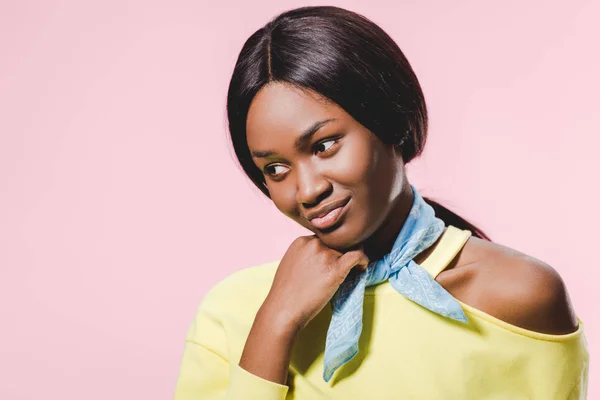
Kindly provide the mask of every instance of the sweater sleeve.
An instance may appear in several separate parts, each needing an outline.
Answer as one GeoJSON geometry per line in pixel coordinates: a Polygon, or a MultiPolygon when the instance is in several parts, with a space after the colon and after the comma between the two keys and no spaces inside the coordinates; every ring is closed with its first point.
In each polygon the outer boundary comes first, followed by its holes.
{"type": "Polygon", "coordinates": [[[570,394],[567,400],[582,400],[587,399],[587,395],[588,379],[589,369],[587,363],[584,369],[583,369],[577,382],[570,394]]]}
{"type": "Polygon", "coordinates": [[[243,369],[237,364],[238,360],[229,358],[230,345],[227,340],[227,336],[222,319],[224,311],[220,305],[229,304],[223,296],[228,293],[217,294],[209,292],[201,304],[186,337],[185,345],[175,392],[174,400],[279,400],[285,400],[288,390],[288,386],[263,379],[243,369]]]}
{"type": "Polygon", "coordinates": [[[197,343],[186,341],[185,348],[175,392],[174,400],[214,400],[218,399],[229,400],[284,400],[288,391],[288,386],[266,380],[248,372],[238,365],[234,366],[231,375],[228,362],[207,348],[197,343]]]}

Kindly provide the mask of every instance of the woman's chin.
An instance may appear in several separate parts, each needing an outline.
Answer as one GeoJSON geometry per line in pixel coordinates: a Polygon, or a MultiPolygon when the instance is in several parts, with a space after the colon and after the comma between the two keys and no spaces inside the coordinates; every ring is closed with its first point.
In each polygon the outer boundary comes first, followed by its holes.
{"type": "Polygon", "coordinates": [[[362,242],[360,235],[342,224],[343,225],[334,230],[329,232],[325,231],[315,232],[315,233],[325,245],[339,252],[345,252],[353,249],[362,242]]]}

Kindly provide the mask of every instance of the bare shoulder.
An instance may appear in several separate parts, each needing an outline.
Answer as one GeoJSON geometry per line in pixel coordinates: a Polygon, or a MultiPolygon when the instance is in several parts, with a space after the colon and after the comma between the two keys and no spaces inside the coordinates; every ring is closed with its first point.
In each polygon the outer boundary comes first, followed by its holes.
{"type": "Polygon", "coordinates": [[[456,267],[454,284],[457,297],[462,301],[510,324],[537,332],[552,334],[564,334],[576,331],[578,327],[577,319],[573,310],[565,284],[558,272],[545,262],[502,245],[471,237],[465,247],[470,262],[461,267],[456,267]]]}

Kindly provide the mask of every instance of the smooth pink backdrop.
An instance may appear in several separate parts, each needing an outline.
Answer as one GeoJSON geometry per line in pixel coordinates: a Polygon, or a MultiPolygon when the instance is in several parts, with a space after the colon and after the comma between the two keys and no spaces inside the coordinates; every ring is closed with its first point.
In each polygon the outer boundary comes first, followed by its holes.
{"type": "MultiPolygon", "coordinates": [[[[8,400],[61,399],[127,399],[162,400],[172,397],[187,328],[206,289],[235,270],[279,258],[296,236],[307,233],[285,218],[251,186],[235,164],[226,138],[225,95],[234,62],[245,39],[277,12],[314,2],[285,1],[61,1],[0,1],[0,398],[8,400]]],[[[598,1],[526,1],[347,1],[332,3],[364,14],[379,24],[400,44],[420,78],[431,112],[431,132],[425,155],[409,167],[410,179],[422,190],[478,224],[497,241],[542,259],[556,268],[566,281],[578,314],[584,320],[592,359],[589,399],[600,398],[600,370],[594,366],[600,347],[598,268],[600,104],[598,1]]]]}

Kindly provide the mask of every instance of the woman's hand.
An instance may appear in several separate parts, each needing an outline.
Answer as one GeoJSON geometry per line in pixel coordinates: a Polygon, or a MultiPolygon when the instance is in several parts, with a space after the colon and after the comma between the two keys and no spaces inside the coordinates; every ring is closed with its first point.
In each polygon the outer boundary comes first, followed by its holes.
{"type": "Polygon", "coordinates": [[[366,269],[369,261],[362,249],[353,250],[345,253],[341,253],[328,247],[315,235],[298,237],[289,247],[279,265],[270,291],[261,309],[265,310],[280,324],[281,328],[293,331],[298,331],[305,327],[328,303],[354,266],[362,271],[366,269]]]}
{"type": "Polygon", "coordinates": [[[352,250],[345,253],[341,253],[324,245],[318,237],[313,235],[298,237],[288,248],[277,269],[270,292],[258,312],[248,337],[239,365],[247,371],[268,380],[282,384],[286,382],[291,353],[297,333],[325,307],[351,270],[356,267],[364,272],[369,261],[362,249],[352,250]]]}

